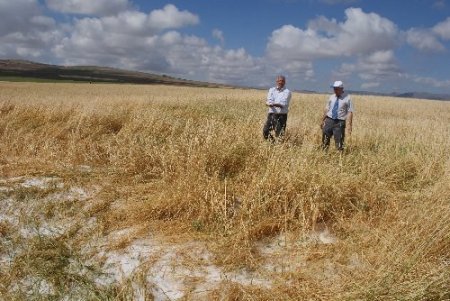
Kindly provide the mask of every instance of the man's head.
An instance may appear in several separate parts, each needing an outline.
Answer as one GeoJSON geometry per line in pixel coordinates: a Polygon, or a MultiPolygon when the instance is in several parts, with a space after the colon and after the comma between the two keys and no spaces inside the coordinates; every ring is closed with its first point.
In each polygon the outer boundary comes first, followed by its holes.
{"type": "Polygon", "coordinates": [[[281,75],[278,75],[276,78],[276,84],[278,89],[282,89],[285,86],[286,80],[285,76],[281,75]]]}
{"type": "Polygon", "coordinates": [[[342,81],[335,81],[332,86],[333,90],[334,88],[334,92],[337,96],[341,96],[339,95],[343,94],[344,86],[342,81]]]}

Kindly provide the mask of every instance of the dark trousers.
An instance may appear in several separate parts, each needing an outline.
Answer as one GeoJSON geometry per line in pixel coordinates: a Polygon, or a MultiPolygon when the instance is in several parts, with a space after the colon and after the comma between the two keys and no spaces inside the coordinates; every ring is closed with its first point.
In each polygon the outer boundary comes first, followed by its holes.
{"type": "Polygon", "coordinates": [[[282,136],[284,133],[286,128],[287,118],[287,114],[281,114],[269,113],[265,124],[263,128],[263,135],[265,139],[269,139],[272,141],[277,137],[282,136]],[[271,132],[273,130],[275,134],[274,138],[271,132]]]}
{"type": "Polygon", "coordinates": [[[343,150],[344,146],[345,130],[346,124],[345,120],[333,119],[326,117],[325,122],[323,129],[322,141],[322,145],[324,149],[328,149],[330,142],[332,136],[334,136],[335,143],[337,150],[343,150]]]}

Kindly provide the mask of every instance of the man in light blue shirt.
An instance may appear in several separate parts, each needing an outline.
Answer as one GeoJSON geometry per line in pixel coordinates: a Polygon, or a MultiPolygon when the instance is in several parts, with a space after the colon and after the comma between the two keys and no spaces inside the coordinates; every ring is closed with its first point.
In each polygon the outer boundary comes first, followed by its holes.
{"type": "Polygon", "coordinates": [[[286,82],[286,78],[282,75],[278,75],[276,78],[276,86],[269,89],[267,97],[266,106],[268,106],[268,113],[266,122],[263,128],[263,135],[265,139],[269,139],[269,137],[272,142],[275,139],[270,132],[273,130],[275,133],[275,137],[279,137],[283,135],[286,129],[287,117],[289,107],[289,103],[291,98],[291,94],[290,90],[285,87],[286,82]]]}
{"type": "Polygon", "coordinates": [[[344,87],[342,81],[335,81],[332,86],[334,90],[334,94],[330,96],[327,102],[322,119],[321,126],[323,134],[322,137],[322,145],[324,149],[328,149],[332,135],[334,137],[336,148],[341,151],[344,149],[344,140],[346,127],[349,134],[351,134],[352,129],[353,111],[353,105],[350,96],[344,92],[344,87]]]}

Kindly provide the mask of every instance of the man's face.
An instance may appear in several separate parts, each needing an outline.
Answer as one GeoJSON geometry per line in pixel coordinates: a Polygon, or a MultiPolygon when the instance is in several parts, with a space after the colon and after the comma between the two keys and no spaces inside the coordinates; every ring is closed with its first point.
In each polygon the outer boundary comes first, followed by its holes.
{"type": "Polygon", "coordinates": [[[276,80],[277,88],[280,89],[284,87],[285,83],[285,79],[284,79],[280,77],[279,76],[276,80]]]}
{"type": "Polygon", "coordinates": [[[341,87],[335,87],[334,90],[335,95],[339,96],[342,95],[343,91],[343,88],[341,87]]]}

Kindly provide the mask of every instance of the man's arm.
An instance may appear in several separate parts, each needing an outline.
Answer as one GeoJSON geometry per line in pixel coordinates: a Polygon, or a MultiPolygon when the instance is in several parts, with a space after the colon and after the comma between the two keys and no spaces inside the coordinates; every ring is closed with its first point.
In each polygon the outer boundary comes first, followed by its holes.
{"type": "Polygon", "coordinates": [[[353,116],[353,112],[349,112],[346,119],[346,127],[349,135],[350,134],[352,133],[352,124],[353,116]]]}
{"type": "Polygon", "coordinates": [[[325,123],[326,117],[327,119],[327,114],[328,110],[326,107],[323,112],[323,115],[321,120],[320,127],[323,128],[325,123]]]}
{"type": "Polygon", "coordinates": [[[276,100],[274,99],[271,106],[276,107],[282,108],[286,106],[289,102],[291,97],[291,92],[288,92],[283,94],[283,98],[279,99],[279,98],[276,100]]]}
{"type": "Polygon", "coordinates": [[[324,124],[325,126],[325,121],[327,117],[327,112],[328,114],[330,104],[330,100],[328,100],[327,103],[326,107],[324,108],[323,115],[321,121],[320,126],[323,130],[324,124]]]}
{"type": "Polygon", "coordinates": [[[271,107],[275,106],[274,105],[274,97],[272,91],[272,89],[269,89],[267,97],[266,106],[271,107]]]}

